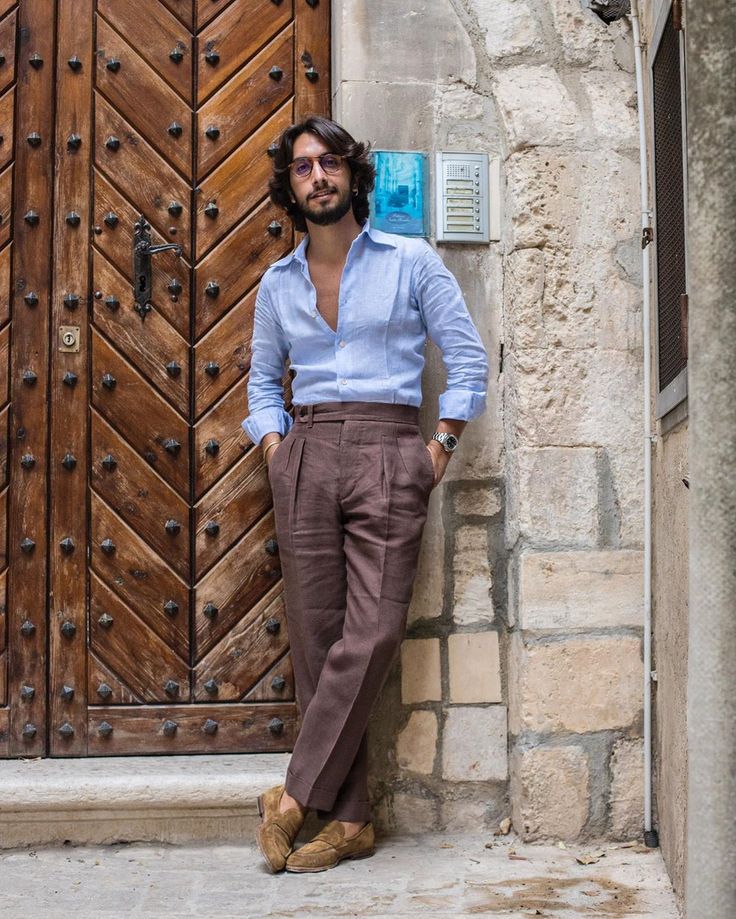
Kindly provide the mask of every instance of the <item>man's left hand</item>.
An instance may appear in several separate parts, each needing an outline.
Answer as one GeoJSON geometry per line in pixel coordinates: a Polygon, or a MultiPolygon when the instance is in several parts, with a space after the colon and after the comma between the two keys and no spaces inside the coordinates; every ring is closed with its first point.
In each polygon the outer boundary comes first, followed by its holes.
{"type": "Polygon", "coordinates": [[[435,473],[433,488],[437,486],[442,479],[451,458],[451,454],[445,451],[441,444],[437,440],[432,440],[425,446],[431,457],[435,473]]]}

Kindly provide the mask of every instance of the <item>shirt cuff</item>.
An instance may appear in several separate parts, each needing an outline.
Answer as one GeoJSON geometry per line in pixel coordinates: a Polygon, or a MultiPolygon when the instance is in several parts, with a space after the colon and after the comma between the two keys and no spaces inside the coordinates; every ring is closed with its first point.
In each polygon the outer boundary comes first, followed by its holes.
{"type": "Polygon", "coordinates": [[[293,424],[293,417],[283,409],[268,407],[252,412],[241,422],[241,426],[254,444],[258,445],[265,434],[272,432],[277,432],[281,434],[282,438],[288,433],[293,424]]]}
{"type": "Polygon", "coordinates": [[[439,418],[469,421],[481,415],[486,409],[486,394],[467,390],[449,390],[439,395],[439,418]]]}

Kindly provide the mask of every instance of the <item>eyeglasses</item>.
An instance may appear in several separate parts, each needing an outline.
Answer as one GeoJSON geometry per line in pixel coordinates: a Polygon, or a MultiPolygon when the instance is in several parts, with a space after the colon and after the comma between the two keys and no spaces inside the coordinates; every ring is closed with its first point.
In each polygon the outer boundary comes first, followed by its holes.
{"type": "Polygon", "coordinates": [[[294,175],[301,179],[309,177],[312,171],[314,161],[318,159],[321,169],[327,174],[335,174],[340,171],[343,163],[343,156],[332,153],[324,153],[314,157],[305,156],[296,158],[290,163],[290,167],[294,175]]]}

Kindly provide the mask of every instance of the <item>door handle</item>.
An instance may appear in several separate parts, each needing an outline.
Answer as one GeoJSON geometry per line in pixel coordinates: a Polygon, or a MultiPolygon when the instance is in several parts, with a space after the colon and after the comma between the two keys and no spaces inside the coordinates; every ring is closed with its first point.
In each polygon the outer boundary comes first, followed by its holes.
{"type": "Polygon", "coordinates": [[[152,267],[151,256],[155,253],[171,249],[176,251],[177,255],[181,257],[182,245],[173,243],[151,246],[150,226],[142,213],[134,226],[133,249],[133,268],[135,309],[140,315],[143,320],[152,309],[152,267]]]}

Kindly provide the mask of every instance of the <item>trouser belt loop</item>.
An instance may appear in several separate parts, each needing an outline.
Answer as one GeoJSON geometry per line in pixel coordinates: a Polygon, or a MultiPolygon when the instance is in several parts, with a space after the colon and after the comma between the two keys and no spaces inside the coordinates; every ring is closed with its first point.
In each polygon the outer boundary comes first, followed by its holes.
{"type": "Polygon", "coordinates": [[[313,404],[309,404],[308,409],[308,427],[312,428],[313,422],[313,404]]]}

